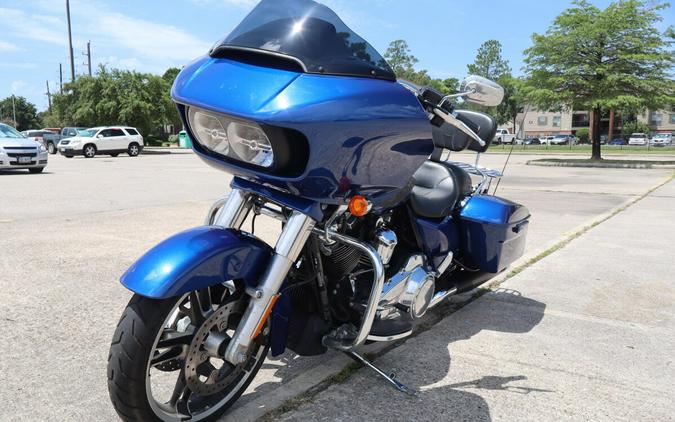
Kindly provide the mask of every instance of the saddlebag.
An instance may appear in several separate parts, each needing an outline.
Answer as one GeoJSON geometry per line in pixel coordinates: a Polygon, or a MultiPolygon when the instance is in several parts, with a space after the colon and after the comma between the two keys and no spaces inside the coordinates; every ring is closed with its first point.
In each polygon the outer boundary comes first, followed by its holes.
{"type": "Polygon", "coordinates": [[[530,214],[526,207],[502,198],[488,195],[479,195],[470,198],[460,211],[460,233],[462,246],[464,265],[491,273],[498,273],[523,255],[530,214]]]}

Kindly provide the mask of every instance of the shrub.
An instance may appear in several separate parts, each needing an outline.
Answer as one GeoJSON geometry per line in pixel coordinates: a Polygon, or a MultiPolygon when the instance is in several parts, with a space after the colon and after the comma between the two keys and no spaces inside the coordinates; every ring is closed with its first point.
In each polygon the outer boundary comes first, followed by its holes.
{"type": "Polygon", "coordinates": [[[628,122],[623,125],[622,132],[622,138],[627,139],[633,133],[644,133],[649,135],[651,131],[650,127],[646,123],[635,121],[631,122],[628,122]]]}
{"type": "Polygon", "coordinates": [[[177,144],[178,142],[178,135],[173,134],[168,137],[168,142],[171,144],[177,144]]]}
{"type": "Polygon", "coordinates": [[[588,143],[589,141],[589,129],[585,128],[583,128],[576,131],[576,135],[579,140],[580,143],[588,143]]]}

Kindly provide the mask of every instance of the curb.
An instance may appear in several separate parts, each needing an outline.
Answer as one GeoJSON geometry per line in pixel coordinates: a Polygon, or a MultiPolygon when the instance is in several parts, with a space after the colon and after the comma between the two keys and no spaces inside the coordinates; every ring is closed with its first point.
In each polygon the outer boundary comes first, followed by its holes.
{"type": "Polygon", "coordinates": [[[178,154],[190,154],[194,152],[190,149],[170,148],[156,147],[144,147],[143,152],[142,150],[142,155],[157,155],[178,154]]]}
{"type": "Polygon", "coordinates": [[[640,162],[632,163],[622,163],[600,162],[591,162],[581,163],[577,162],[555,161],[528,160],[525,165],[549,167],[566,167],[589,168],[608,168],[631,169],[675,169],[675,164],[659,164],[657,160],[649,163],[640,162]]]}
{"type": "MultiPolygon", "coordinates": [[[[227,414],[227,417],[242,421],[273,421],[279,416],[295,409],[332,385],[346,381],[354,370],[350,367],[352,361],[341,353],[328,358],[324,364],[310,371],[302,373],[274,391],[257,398],[227,414]]],[[[593,218],[551,241],[544,246],[532,251],[514,262],[509,268],[494,278],[489,283],[471,291],[454,297],[463,298],[462,302],[454,304],[446,299],[446,304],[438,307],[439,311],[450,308],[448,313],[440,313],[431,321],[422,321],[411,336],[397,342],[387,343],[375,343],[361,350],[373,361],[372,356],[380,356],[399,345],[436,325],[437,323],[496,288],[507,280],[562,248],[594,227],[608,220],[646,197],[654,191],[675,179],[675,174],[667,177],[644,192],[623,202],[618,206],[593,218]]]]}

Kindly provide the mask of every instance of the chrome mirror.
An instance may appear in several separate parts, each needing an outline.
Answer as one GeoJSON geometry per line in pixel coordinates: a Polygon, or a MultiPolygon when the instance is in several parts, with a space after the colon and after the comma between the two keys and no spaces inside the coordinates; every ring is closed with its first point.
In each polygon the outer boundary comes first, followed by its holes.
{"type": "Polygon", "coordinates": [[[504,95],[504,90],[500,85],[486,78],[475,75],[469,75],[462,83],[460,89],[462,96],[466,101],[480,105],[487,106],[496,106],[502,103],[504,95]]]}

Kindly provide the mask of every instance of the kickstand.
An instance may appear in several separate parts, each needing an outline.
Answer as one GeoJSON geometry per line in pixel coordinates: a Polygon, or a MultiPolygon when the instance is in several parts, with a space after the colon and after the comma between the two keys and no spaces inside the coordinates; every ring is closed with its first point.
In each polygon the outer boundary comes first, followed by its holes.
{"type": "Polygon", "coordinates": [[[402,392],[412,396],[416,396],[417,394],[416,390],[411,389],[396,379],[396,375],[393,373],[388,375],[380,369],[367,360],[362,356],[352,351],[345,351],[344,353],[351,358],[357,362],[362,364],[373,370],[391,384],[398,390],[402,392]]]}

